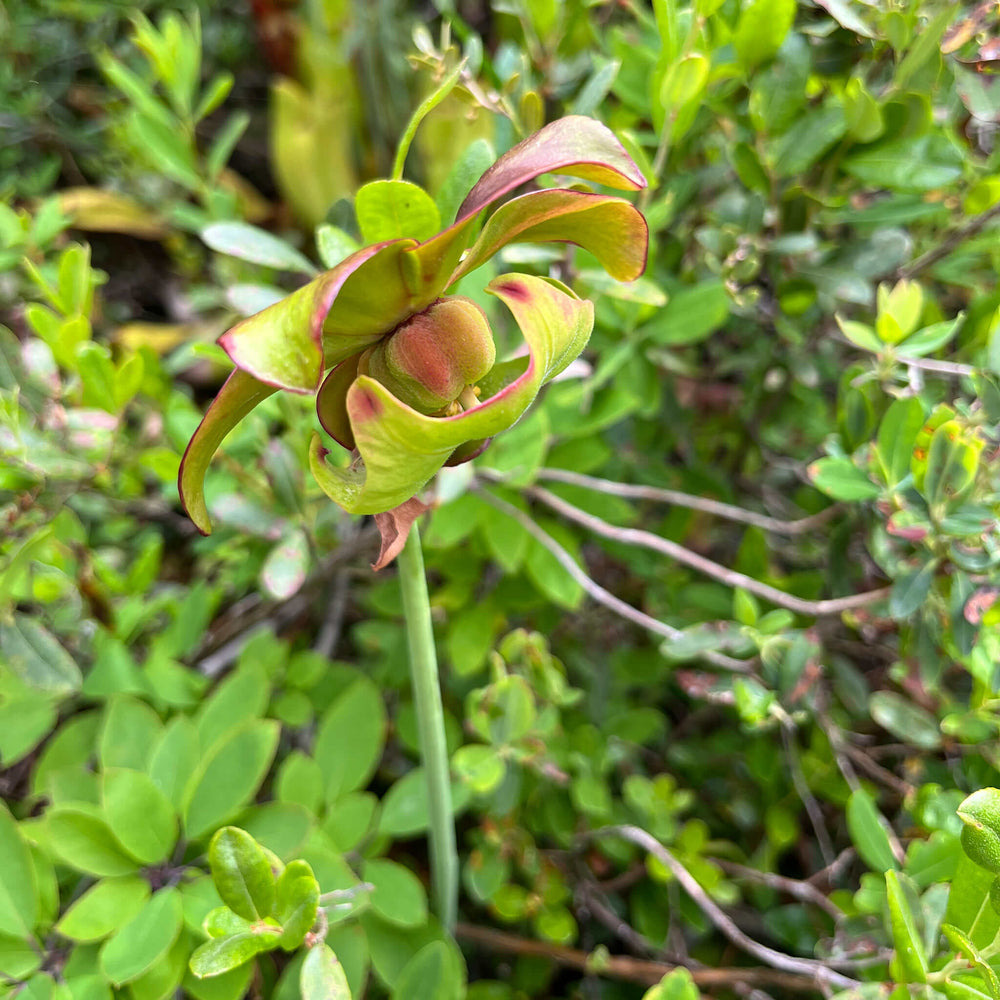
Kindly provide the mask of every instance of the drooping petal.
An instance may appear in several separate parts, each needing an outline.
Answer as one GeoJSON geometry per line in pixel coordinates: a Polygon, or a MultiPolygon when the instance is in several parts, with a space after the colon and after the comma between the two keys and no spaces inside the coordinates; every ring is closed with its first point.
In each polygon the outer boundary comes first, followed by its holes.
{"type": "Polygon", "coordinates": [[[392,306],[399,295],[385,286],[385,277],[379,296],[372,290],[375,309],[380,302],[386,306],[385,322],[389,324],[376,331],[380,318],[368,317],[356,336],[328,344],[323,336],[324,322],[343,287],[367,265],[369,270],[376,268],[381,259],[398,251],[398,241],[363,248],[275,304],[239,323],[222,336],[219,342],[239,368],[268,384],[301,393],[316,392],[325,367],[345,358],[374,342],[382,332],[391,328],[392,306]]]}
{"type": "Polygon", "coordinates": [[[186,449],[180,465],[178,480],[178,487],[182,504],[192,521],[203,534],[210,534],[211,522],[204,499],[204,478],[211,459],[227,434],[261,402],[276,391],[276,387],[262,382],[237,368],[230,375],[203,418],[186,449]]]}
{"type": "Polygon", "coordinates": [[[551,123],[527,138],[503,155],[482,176],[459,208],[457,219],[462,220],[523,184],[544,173],[558,172],[598,182],[618,189],[638,190],[646,186],[645,178],[612,132],[600,122],[584,116],[568,116],[551,123]]]}
{"type": "Polygon", "coordinates": [[[313,439],[310,455],[311,468],[319,484],[332,499],[351,513],[378,513],[395,508],[420,490],[462,444],[491,437],[514,424],[534,399],[543,383],[559,372],[584,349],[593,325],[593,305],[576,297],[560,283],[533,276],[509,274],[496,278],[487,288],[508,306],[528,342],[529,356],[497,367],[503,378],[482,380],[494,390],[489,398],[461,414],[443,418],[423,415],[401,403],[384,386],[368,376],[359,376],[348,389],[346,405],[360,458],[346,470],[329,466],[318,435],[313,439]]]}
{"type": "Polygon", "coordinates": [[[430,508],[415,496],[394,509],[374,516],[381,538],[380,552],[376,560],[372,565],[373,570],[378,571],[391,563],[401,551],[406,542],[413,523],[430,508]]]}
{"type": "Polygon", "coordinates": [[[451,276],[454,281],[475,269],[511,242],[566,242],[576,244],[593,253],[611,276],[620,281],[633,281],[645,270],[648,242],[648,228],[642,214],[630,203],[620,198],[562,189],[551,189],[526,194],[503,205],[492,214],[475,242],[451,276]]]}

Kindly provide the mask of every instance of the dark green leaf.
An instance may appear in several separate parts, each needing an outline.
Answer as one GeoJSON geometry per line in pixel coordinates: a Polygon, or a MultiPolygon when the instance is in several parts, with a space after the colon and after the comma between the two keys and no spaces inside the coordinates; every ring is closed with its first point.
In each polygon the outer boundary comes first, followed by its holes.
{"type": "Polygon", "coordinates": [[[895,618],[902,619],[909,617],[921,608],[926,600],[933,582],[937,566],[937,560],[931,559],[918,568],[906,571],[897,577],[891,591],[889,605],[890,614],[895,618]]]}
{"type": "Polygon", "coordinates": [[[341,796],[364,786],[371,776],[381,757],[385,737],[386,715],[381,693],[374,683],[361,675],[337,699],[324,715],[317,730],[314,755],[316,760],[326,777],[326,799],[332,803],[341,796]]]}
{"type": "Polygon", "coordinates": [[[393,985],[391,1000],[460,1000],[464,992],[464,971],[453,950],[443,941],[433,941],[425,946],[406,964],[393,985]]]}
{"type": "Polygon", "coordinates": [[[913,914],[896,871],[887,871],[885,876],[890,916],[890,923],[895,951],[895,958],[891,966],[898,983],[923,983],[927,981],[927,959],[924,944],[918,932],[913,914]]]}
{"type": "Polygon", "coordinates": [[[869,709],[873,720],[902,741],[927,750],[935,749],[941,745],[941,735],[938,721],[930,712],[896,692],[883,690],[875,692],[870,696],[869,709]]]}

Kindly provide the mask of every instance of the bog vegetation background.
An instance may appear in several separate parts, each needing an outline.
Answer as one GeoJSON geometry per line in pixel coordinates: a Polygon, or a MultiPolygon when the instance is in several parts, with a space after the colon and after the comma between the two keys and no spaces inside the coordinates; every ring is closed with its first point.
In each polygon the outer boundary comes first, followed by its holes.
{"type": "MultiPolygon", "coordinates": [[[[1000,400],[998,9],[991,3],[801,0],[399,2],[199,5],[26,0],[0,4],[0,554],[0,996],[69,1000],[272,997],[508,1000],[825,994],[998,1000],[1000,811],[987,787],[999,784],[1000,538],[997,534],[1000,400]],[[459,85],[422,123],[406,166],[446,226],[474,180],[498,155],[545,123],[573,113],[605,121],[642,169],[651,242],[646,275],[625,285],[565,245],[511,245],[485,268],[556,276],[596,303],[597,324],[585,356],[477,460],[439,475],[423,537],[442,678],[461,869],[460,922],[451,936],[428,911],[427,808],[395,570],[370,571],[378,547],[371,526],[331,504],[307,469],[312,400],[281,393],[264,402],[230,437],[207,485],[215,533],[202,539],[180,509],[175,482],[181,453],[230,366],[214,339],[368,239],[354,192],[389,169],[412,110],[457,68],[459,85]]],[[[516,341],[479,277],[463,291],[487,309],[504,354],[516,341]]]]}

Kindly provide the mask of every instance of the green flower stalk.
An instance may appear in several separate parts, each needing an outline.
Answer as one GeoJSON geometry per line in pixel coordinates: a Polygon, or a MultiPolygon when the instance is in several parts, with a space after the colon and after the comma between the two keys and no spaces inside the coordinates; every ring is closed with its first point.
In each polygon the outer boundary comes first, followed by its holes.
{"type": "Polygon", "coordinates": [[[403,508],[443,466],[469,460],[521,417],[544,384],[558,374],[584,349],[593,326],[593,306],[555,279],[505,273],[486,286],[507,307],[527,341],[528,355],[499,361],[486,317],[471,300],[447,293],[457,282],[511,242],[566,242],[590,250],[614,279],[633,280],[644,270],[649,235],[642,214],[625,199],[568,188],[540,189],[494,205],[543,173],[558,172],[630,191],[645,187],[644,177],[611,132],[595,120],[574,115],[552,123],[514,147],[485,172],[464,201],[453,224],[429,239],[399,238],[365,247],[274,305],[234,326],[219,341],[236,366],[193,436],[180,467],[179,491],[188,514],[203,534],[212,529],[202,490],[209,461],[223,439],[256,405],[279,389],[316,395],[319,422],[331,438],[354,454],[346,469],[327,463],[324,440],[315,432],[310,449],[310,466],[321,488],[347,512],[376,515],[397,511],[394,530],[402,533],[392,551],[402,547],[409,520],[403,508]]]}
{"type": "MultiPolygon", "coordinates": [[[[397,238],[363,248],[279,302],[233,327],[220,340],[236,367],[196,430],[181,464],[178,487],[186,510],[202,533],[212,529],[202,490],[209,461],[227,433],[260,402],[279,389],[316,394],[318,420],[330,437],[354,455],[347,469],[329,464],[320,434],[314,433],[309,454],[313,474],[325,493],[349,513],[375,514],[383,539],[376,569],[398,556],[414,696],[428,794],[431,865],[436,910],[445,928],[452,929],[457,914],[458,872],[448,760],[430,609],[415,519],[424,508],[415,496],[442,466],[469,460],[521,417],[542,387],[581,354],[594,322],[593,306],[556,280],[512,273],[495,278],[486,288],[509,309],[527,342],[528,356],[499,361],[486,314],[472,301],[447,291],[505,246],[513,242],[570,242],[591,251],[614,278],[632,281],[644,271],[649,233],[641,213],[624,199],[563,188],[537,190],[509,200],[488,214],[496,203],[541,174],[554,171],[633,191],[646,186],[642,174],[609,129],[594,120],[571,116],[547,126],[509,151],[484,173],[463,202],[452,225],[428,239],[397,238]]],[[[408,141],[404,141],[396,164],[400,168],[408,141]]]]}

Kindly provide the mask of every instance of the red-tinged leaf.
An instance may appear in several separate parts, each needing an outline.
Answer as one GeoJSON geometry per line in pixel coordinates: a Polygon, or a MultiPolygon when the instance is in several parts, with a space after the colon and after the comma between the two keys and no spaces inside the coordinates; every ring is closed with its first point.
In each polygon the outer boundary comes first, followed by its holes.
{"type": "Polygon", "coordinates": [[[556,282],[528,275],[503,275],[487,287],[510,308],[529,346],[529,357],[498,365],[480,383],[484,401],[453,417],[434,417],[421,414],[400,402],[384,386],[368,376],[360,376],[351,384],[346,397],[347,413],[362,461],[356,461],[346,470],[327,465],[318,435],[313,439],[309,464],[322,489],[336,502],[351,513],[382,513],[413,497],[462,445],[488,438],[513,425],[532,402],[542,385],[565,368],[584,348],[593,325],[593,307],[556,282]]]}
{"type": "Polygon", "coordinates": [[[204,499],[204,479],[210,461],[224,438],[257,405],[276,391],[274,386],[265,384],[243,371],[237,369],[231,374],[201,421],[186,449],[179,469],[178,486],[182,505],[197,528],[205,535],[211,532],[211,522],[204,499]]]}
{"type": "Polygon", "coordinates": [[[645,270],[649,231],[642,215],[633,205],[623,199],[562,189],[530,193],[504,204],[491,215],[480,235],[452,276],[453,282],[478,267],[505,246],[513,242],[565,242],[579,245],[593,254],[613,278],[628,282],[639,277],[645,270]]]}
{"type": "Polygon", "coordinates": [[[375,521],[381,536],[381,548],[376,562],[372,564],[372,569],[377,571],[392,563],[405,544],[414,521],[431,508],[415,497],[413,497],[392,510],[375,514],[375,521]]]}
{"type": "Polygon", "coordinates": [[[487,170],[463,202],[458,212],[459,221],[475,214],[494,201],[545,172],[559,172],[594,181],[619,189],[638,190],[646,186],[645,178],[619,141],[608,128],[599,122],[583,116],[568,116],[546,126],[511,149],[487,170]]]}

